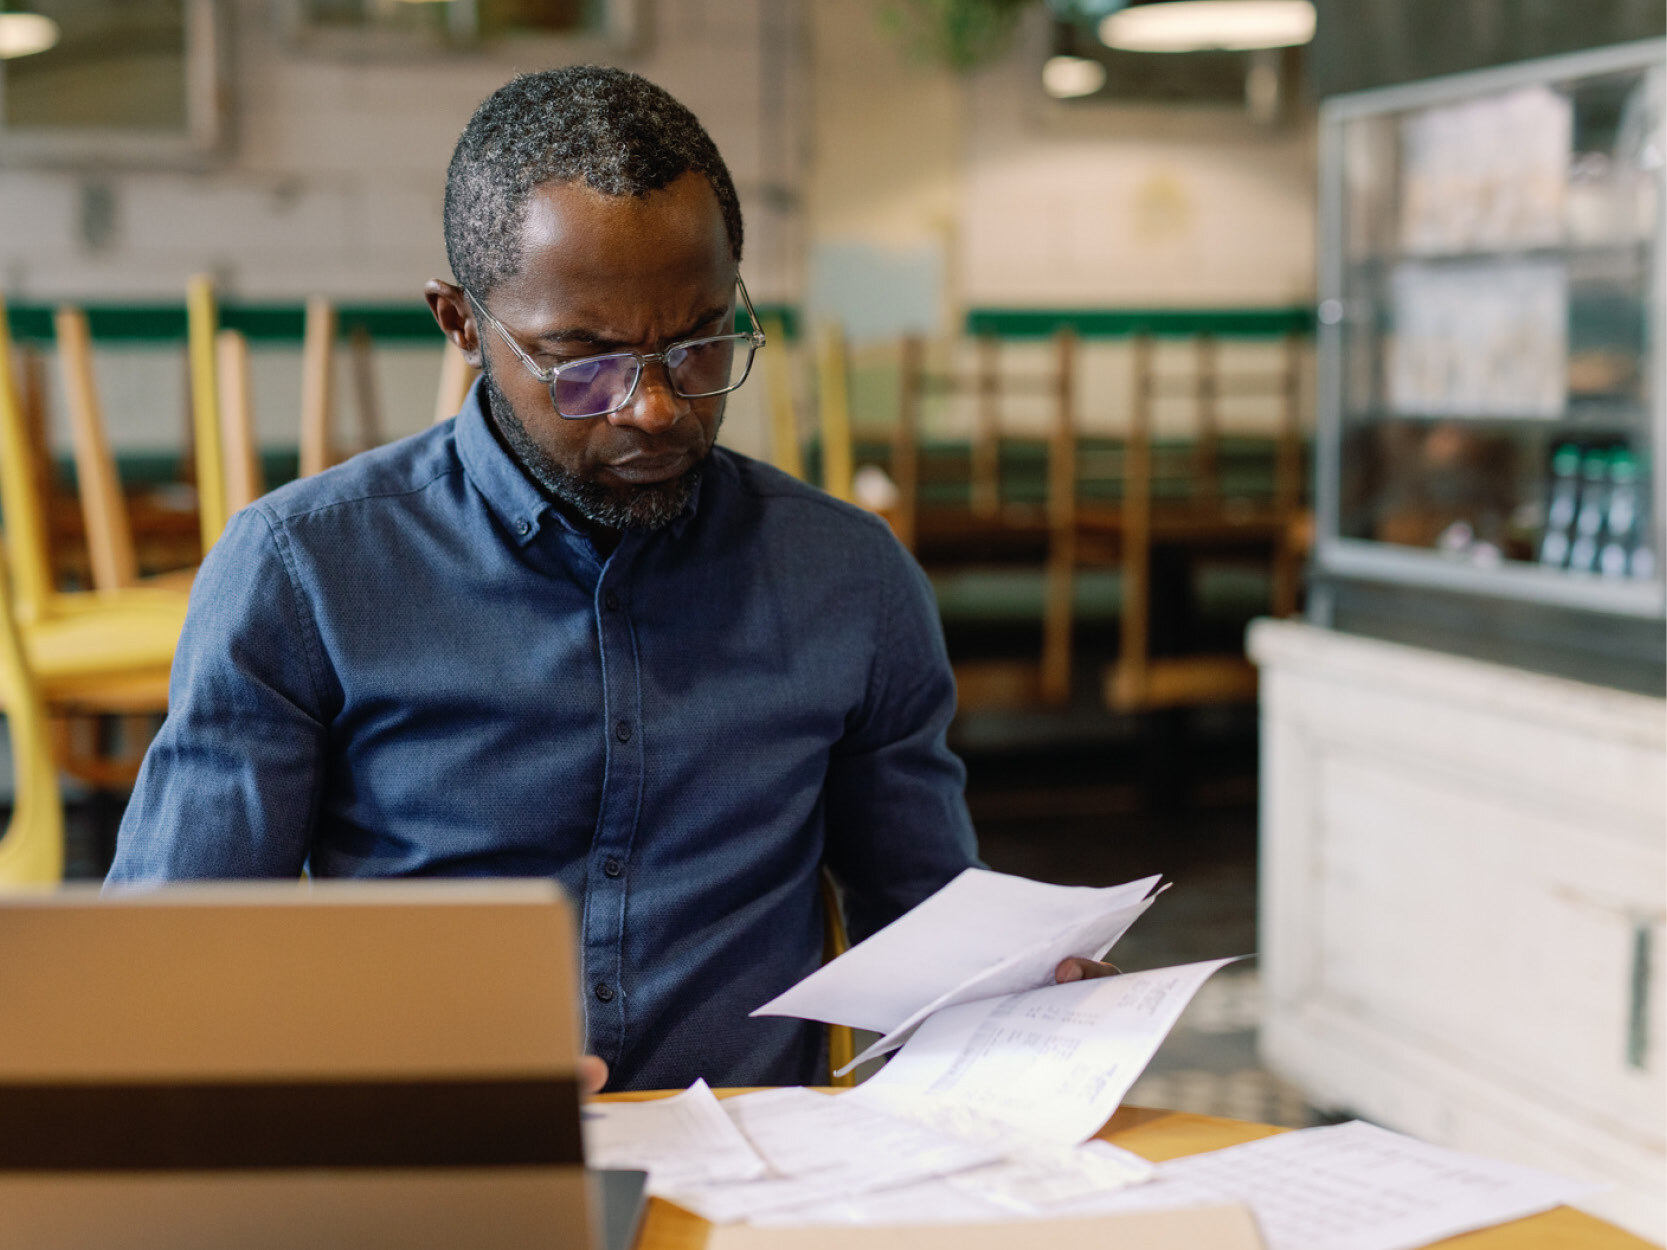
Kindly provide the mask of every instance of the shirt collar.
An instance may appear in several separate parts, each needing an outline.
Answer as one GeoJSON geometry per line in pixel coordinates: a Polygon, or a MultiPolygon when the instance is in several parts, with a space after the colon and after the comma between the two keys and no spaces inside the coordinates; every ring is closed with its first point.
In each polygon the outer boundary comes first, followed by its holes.
{"type": "MultiPolygon", "coordinates": [[[[463,468],[513,539],[522,547],[533,540],[547,519],[552,519],[570,533],[589,539],[583,528],[573,523],[554,506],[500,442],[490,425],[482,379],[476,378],[455,420],[454,436],[463,468]]],[[[718,468],[715,448],[684,510],[668,528],[673,537],[681,537],[697,511],[705,482],[718,468]]]]}
{"type": "Polygon", "coordinates": [[[455,420],[454,435],[460,459],[467,474],[504,527],[517,543],[523,546],[535,537],[546,515],[560,515],[503,446],[490,426],[483,383],[478,377],[471,387],[455,420]]]}

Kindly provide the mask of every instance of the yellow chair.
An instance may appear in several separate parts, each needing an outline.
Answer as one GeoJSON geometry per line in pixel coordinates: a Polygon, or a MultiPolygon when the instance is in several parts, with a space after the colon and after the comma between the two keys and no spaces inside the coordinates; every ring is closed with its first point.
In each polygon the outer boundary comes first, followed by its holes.
{"type": "MultiPolygon", "coordinates": [[[[49,555],[45,501],[40,493],[41,468],[34,440],[29,435],[12,380],[10,343],[4,304],[0,300],[0,511],[5,531],[5,552],[10,568],[10,601],[25,653],[43,701],[53,712],[93,715],[165,712],[169,671],[185,616],[186,598],[179,590],[137,586],[79,592],[61,592],[55,587],[49,555]]],[[[67,735],[62,742],[65,769],[96,785],[124,784],[137,770],[137,757],[113,762],[98,752],[78,753],[67,735]]]]}
{"type": "Polygon", "coordinates": [[[768,343],[774,346],[775,351],[765,353],[762,363],[767,384],[771,438],[770,443],[772,464],[801,481],[805,477],[799,436],[793,373],[794,357],[789,344],[783,319],[778,316],[764,318],[763,328],[768,343]]]}
{"type": "Polygon", "coordinates": [[[217,358],[218,316],[212,277],[198,274],[189,280],[187,292],[188,340],[193,447],[202,549],[205,556],[222,532],[229,517],[226,497],[217,358]]]}
{"type": "Polygon", "coordinates": [[[64,825],[59,785],[49,737],[47,714],[40,690],[26,658],[21,632],[13,612],[9,581],[0,558],[0,675],[0,695],[9,733],[15,788],[11,819],[0,841],[0,888],[54,885],[62,880],[64,856],[64,825]]]}
{"type": "Polygon", "coordinates": [[[145,578],[139,576],[133,532],[114,456],[111,452],[94,373],[91,339],[86,314],[78,308],[64,304],[55,313],[55,333],[66,408],[72,433],[78,492],[94,589],[105,593],[142,586],[184,598],[196,573],[194,568],[179,569],[145,578]]]}

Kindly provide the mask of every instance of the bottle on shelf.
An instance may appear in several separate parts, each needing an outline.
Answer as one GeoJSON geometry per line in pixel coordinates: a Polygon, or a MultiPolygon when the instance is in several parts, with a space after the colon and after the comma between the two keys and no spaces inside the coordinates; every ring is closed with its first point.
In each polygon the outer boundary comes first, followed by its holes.
{"type": "Polygon", "coordinates": [[[1551,492],[1546,514],[1540,550],[1540,564],[1560,568],[1567,565],[1571,543],[1571,531],[1576,515],[1580,490],[1580,450],[1575,444],[1561,444],[1554,449],[1551,459],[1551,492]]]}
{"type": "Polygon", "coordinates": [[[1609,456],[1609,495],[1604,530],[1604,540],[1598,558],[1599,571],[1606,577],[1624,577],[1628,575],[1630,562],[1637,544],[1638,512],[1638,471],[1636,462],[1630,450],[1624,447],[1616,447],[1609,456]]]}
{"type": "Polygon", "coordinates": [[[1603,448],[1588,448],[1581,459],[1581,485],[1579,505],[1575,520],[1574,535],[1569,554],[1568,567],[1577,572],[1596,572],[1599,550],[1608,509],[1609,483],[1607,450],[1603,448]]]}

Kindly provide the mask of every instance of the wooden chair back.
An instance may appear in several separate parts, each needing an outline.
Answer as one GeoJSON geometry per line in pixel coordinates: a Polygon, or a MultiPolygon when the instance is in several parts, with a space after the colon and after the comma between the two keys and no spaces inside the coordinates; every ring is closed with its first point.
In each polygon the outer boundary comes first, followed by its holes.
{"type": "Polygon", "coordinates": [[[25,652],[4,560],[0,558],[0,700],[6,718],[14,778],[14,796],[10,820],[0,843],[0,888],[53,886],[62,880],[64,868],[64,826],[61,796],[46,708],[25,652]]]}
{"type": "MultiPolygon", "coordinates": [[[[843,915],[843,906],[838,887],[825,864],[819,874],[824,933],[823,962],[827,963],[845,952],[850,945],[843,915]]],[[[845,1025],[828,1025],[829,1083],[836,1087],[850,1088],[856,1084],[855,1073],[833,1076],[856,1056],[855,1039],[852,1029],[845,1025]]]]}
{"type": "Polygon", "coordinates": [[[132,530],[115,461],[108,442],[105,420],[94,374],[92,349],[87,318],[83,310],[64,304],[55,313],[55,330],[66,409],[72,433],[79,499],[84,525],[93,584],[96,590],[107,591],[137,585],[139,578],[132,530]]]}
{"type": "Polygon", "coordinates": [[[771,461],[778,469],[798,479],[804,479],[803,455],[800,440],[794,381],[794,354],[788,341],[785,324],[781,317],[772,316],[762,319],[767,346],[761,358],[767,389],[771,461]]]}
{"type": "Polygon", "coordinates": [[[822,488],[836,498],[851,502],[854,497],[854,444],[849,397],[849,362],[843,329],[836,324],[829,324],[820,331],[817,355],[818,405],[822,461],[822,488]]]}
{"type": "Polygon", "coordinates": [[[249,351],[246,337],[236,330],[221,330],[216,337],[216,360],[221,440],[221,455],[224,472],[221,495],[228,516],[253,502],[265,492],[253,414],[249,351]]]}
{"type": "Polygon", "coordinates": [[[194,462],[202,550],[205,555],[223,531],[230,514],[227,499],[217,358],[218,313],[212,276],[200,274],[190,278],[187,291],[188,345],[194,462]]]}
{"type": "Polygon", "coordinates": [[[302,393],[298,472],[303,477],[315,475],[333,464],[332,429],[334,398],[334,348],[337,331],[337,316],[333,302],[323,297],[312,297],[307,302],[304,327],[302,362],[302,393]]]}
{"type": "Polygon", "coordinates": [[[4,529],[4,545],[11,572],[11,600],[17,619],[26,625],[49,615],[55,588],[51,565],[46,501],[40,487],[46,475],[16,385],[15,364],[4,298],[0,298],[0,522],[4,529]]]}
{"type": "Polygon", "coordinates": [[[433,421],[437,424],[451,418],[459,412],[468,392],[478,373],[465,359],[461,350],[447,338],[443,351],[433,421]]]}

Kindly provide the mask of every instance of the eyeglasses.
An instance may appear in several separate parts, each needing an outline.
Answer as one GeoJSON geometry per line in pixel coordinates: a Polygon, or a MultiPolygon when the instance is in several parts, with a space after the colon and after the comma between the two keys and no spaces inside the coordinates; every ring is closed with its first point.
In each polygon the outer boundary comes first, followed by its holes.
{"type": "Polygon", "coordinates": [[[674,394],[684,399],[699,399],[725,394],[740,388],[750,372],[755,351],[766,342],[744,284],[738,275],[736,281],[740,299],[749,319],[750,332],[682,340],[653,353],[615,352],[582,358],[542,369],[474,294],[464,291],[480,316],[491,325],[533,376],[548,387],[554,408],[560,417],[573,420],[606,416],[630,404],[645,366],[653,361],[663,363],[674,394]]]}

